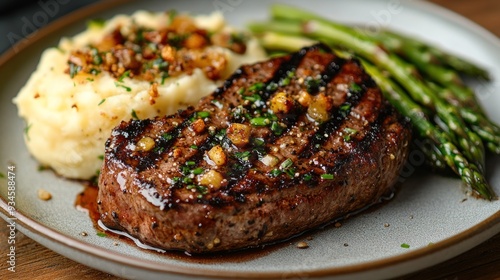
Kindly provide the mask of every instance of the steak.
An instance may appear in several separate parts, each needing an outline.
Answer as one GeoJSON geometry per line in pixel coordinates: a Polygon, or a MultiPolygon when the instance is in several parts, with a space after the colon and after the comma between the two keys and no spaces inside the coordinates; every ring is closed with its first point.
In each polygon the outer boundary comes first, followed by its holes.
{"type": "Polygon", "coordinates": [[[182,250],[192,253],[200,253],[248,248],[286,239],[379,202],[383,198],[392,194],[400,170],[406,161],[411,133],[409,125],[383,97],[379,89],[357,60],[340,58],[324,45],[320,44],[302,49],[296,53],[241,67],[217,90],[200,101],[198,105],[171,115],[152,119],[124,121],[114,129],[106,144],[104,161],[99,180],[98,206],[102,223],[107,227],[124,231],[146,244],[169,250],[182,250]]]}

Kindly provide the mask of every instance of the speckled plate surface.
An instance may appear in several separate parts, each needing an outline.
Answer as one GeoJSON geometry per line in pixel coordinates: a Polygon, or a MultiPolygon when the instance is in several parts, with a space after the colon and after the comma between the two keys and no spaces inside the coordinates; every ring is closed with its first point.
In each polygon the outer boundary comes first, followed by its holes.
{"type": "MultiPolygon", "coordinates": [[[[49,248],[78,262],[122,277],[146,279],[167,276],[180,279],[193,277],[264,278],[301,277],[305,278],[330,277],[339,279],[388,278],[412,272],[448,259],[477,245],[500,231],[500,201],[489,202],[468,198],[460,191],[460,180],[428,174],[418,169],[421,159],[415,151],[411,154],[409,167],[405,173],[401,189],[389,203],[346,220],[340,228],[332,227],[310,233],[309,248],[304,250],[298,249],[291,242],[259,252],[240,253],[237,257],[225,257],[208,260],[191,260],[173,255],[163,255],[140,249],[130,243],[107,237],[98,237],[89,217],[74,208],[75,197],[84,189],[81,184],[58,177],[49,171],[38,171],[38,163],[31,158],[22,141],[24,125],[11,101],[34,69],[43,50],[56,44],[61,36],[70,36],[84,30],[87,18],[108,18],[119,13],[130,13],[138,9],[160,10],[175,9],[196,14],[205,14],[221,8],[230,24],[241,26],[251,20],[267,18],[269,1],[218,0],[213,1],[168,1],[106,2],[84,9],[45,28],[0,58],[0,83],[2,89],[0,107],[2,139],[0,146],[0,172],[6,175],[8,166],[15,165],[15,214],[18,229],[29,237],[49,248]],[[53,198],[49,201],[41,201],[36,195],[40,187],[52,192],[53,198]],[[408,244],[411,248],[401,248],[402,243],[408,244]],[[82,236],[81,232],[87,232],[89,236],[82,236]]],[[[302,6],[337,21],[368,26],[372,30],[386,26],[426,39],[451,51],[469,58],[489,69],[494,80],[490,83],[473,84],[488,113],[495,121],[500,122],[500,110],[496,109],[500,101],[500,43],[498,39],[472,23],[452,13],[425,2],[368,0],[342,1],[316,1],[289,1],[295,5],[302,6]]],[[[500,194],[500,159],[490,157],[487,164],[488,179],[500,194]]],[[[1,217],[8,220],[12,217],[8,210],[8,180],[2,177],[0,192],[1,217]]]]}

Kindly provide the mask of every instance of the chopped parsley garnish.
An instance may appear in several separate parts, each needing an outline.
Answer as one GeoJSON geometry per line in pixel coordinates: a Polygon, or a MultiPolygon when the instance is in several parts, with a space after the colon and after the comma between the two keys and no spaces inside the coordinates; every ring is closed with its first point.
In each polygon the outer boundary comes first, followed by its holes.
{"type": "Polygon", "coordinates": [[[280,135],[282,134],[284,129],[283,128],[278,122],[274,121],[273,123],[272,121],[271,128],[271,132],[272,130],[275,135],[280,135]]]}
{"type": "Polygon", "coordinates": [[[353,82],[350,85],[349,90],[350,92],[357,93],[361,91],[362,90],[361,86],[353,82]]]}
{"type": "Polygon", "coordinates": [[[246,151],[244,152],[235,152],[234,156],[239,159],[246,160],[248,160],[251,154],[251,152],[250,151],[246,151]]]}
{"type": "Polygon", "coordinates": [[[289,71],[287,72],[287,76],[281,80],[280,79],[279,85],[282,86],[286,86],[290,84],[291,80],[295,75],[295,71],[293,70],[294,71],[289,71]]]}
{"type": "Polygon", "coordinates": [[[264,139],[260,138],[253,138],[253,143],[254,145],[259,147],[264,145],[265,143],[264,139]]]}
{"type": "Polygon", "coordinates": [[[259,91],[263,89],[265,85],[263,82],[259,82],[255,83],[250,86],[249,86],[248,90],[254,92],[259,91]]]}
{"type": "Polygon", "coordinates": [[[311,93],[316,92],[318,91],[322,81],[320,80],[322,79],[316,79],[312,77],[308,76],[305,80],[304,82],[307,90],[307,92],[311,93]]]}
{"type": "Polygon", "coordinates": [[[267,118],[263,117],[255,117],[257,118],[253,118],[250,120],[250,124],[256,126],[265,126],[269,124],[270,122],[271,121],[267,118]]]}
{"type": "Polygon", "coordinates": [[[130,70],[128,70],[124,72],[118,79],[119,82],[123,82],[124,78],[129,77],[130,75],[130,70]]]}
{"type": "Polygon", "coordinates": [[[322,173],[321,178],[326,180],[330,180],[334,179],[334,175],[332,174],[331,174],[325,173],[327,174],[323,174],[322,173]]]}
{"type": "Polygon", "coordinates": [[[198,149],[198,146],[196,145],[191,145],[190,148],[193,149],[198,149]]]}
{"type": "Polygon", "coordinates": [[[92,55],[92,60],[95,65],[99,65],[102,64],[103,61],[99,53],[98,49],[95,48],[91,48],[90,54],[92,55]]]}
{"type": "Polygon", "coordinates": [[[274,169],[270,171],[270,174],[272,177],[276,177],[280,175],[281,173],[282,175],[282,171],[278,169],[274,169]]]}
{"type": "Polygon", "coordinates": [[[280,169],[285,170],[289,168],[293,165],[293,161],[292,160],[288,158],[289,159],[287,159],[281,163],[280,168],[280,169]]]}
{"type": "Polygon", "coordinates": [[[133,109],[132,108],[131,115],[133,119],[139,119],[135,110],[133,109]]]}
{"type": "Polygon", "coordinates": [[[219,101],[217,100],[213,100],[210,102],[220,109],[224,108],[223,107],[223,104],[219,101]]]}
{"type": "Polygon", "coordinates": [[[401,246],[401,248],[405,248],[406,249],[410,248],[410,245],[406,243],[402,243],[401,246]]]}
{"type": "Polygon", "coordinates": [[[115,86],[117,87],[121,87],[125,89],[126,91],[130,92],[131,90],[131,88],[117,82],[115,82],[115,86]]]}
{"type": "Polygon", "coordinates": [[[310,174],[304,174],[303,176],[303,180],[306,181],[310,181],[312,179],[312,175],[310,174]]]}
{"type": "Polygon", "coordinates": [[[193,121],[197,119],[202,119],[210,117],[210,112],[206,111],[198,111],[200,112],[195,112],[191,118],[190,120],[193,121]]]}
{"type": "Polygon", "coordinates": [[[261,96],[257,94],[251,94],[253,95],[245,96],[243,98],[244,100],[248,100],[252,102],[256,102],[257,101],[262,100],[261,96]]]}
{"type": "Polygon", "coordinates": [[[168,141],[172,140],[175,136],[173,134],[169,133],[163,133],[162,136],[162,138],[166,140],[167,141],[168,141]]]}
{"type": "Polygon", "coordinates": [[[356,129],[348,128],[344,128],[343,131],[346,134],[343,137],[345,141],[349,141],[351,140],[351,136],[355,135],[358,131],[356,129]]]}
{"type": "Polygon", "coordinates": [[[69,73],[71,78],[72,78],[82,69],[81,66],[79,66],[73,63],[70,63],[69,66],[69,73]]]}

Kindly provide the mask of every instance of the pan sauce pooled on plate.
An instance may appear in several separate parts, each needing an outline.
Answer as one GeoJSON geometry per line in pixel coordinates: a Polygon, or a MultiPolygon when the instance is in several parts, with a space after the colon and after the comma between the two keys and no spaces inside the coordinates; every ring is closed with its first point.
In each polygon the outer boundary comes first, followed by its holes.
{"type": "Polygon", "coordinates": [[[226,25],[221,13],[193,17],[172,12],[155,13],[139,11],[130,16],[118,15],[106,22],[92,21],[86,30],[72,38],[63,38],[57,47],[48,49],[43,53],[36,70],[14,100],[20,115],[27,122],[25,141],[30,152],[41,164],[49,166],[57,173],[68,178],[91,179],[101,167],[104,144],[112,129],[123,120],[135,118],[143,119],[172,113],[196,102],[216,89],[240,65],[257,61],[264,58],[265,54],[255,39],[226,25]]]}

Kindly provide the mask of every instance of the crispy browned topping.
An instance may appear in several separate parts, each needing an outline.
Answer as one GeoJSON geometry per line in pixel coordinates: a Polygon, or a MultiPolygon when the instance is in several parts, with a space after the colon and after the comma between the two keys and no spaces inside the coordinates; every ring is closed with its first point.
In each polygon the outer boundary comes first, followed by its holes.
{"type": "Polygon", "coordinates": [[[241,55],[246,52],[246,35],[224,32],[209,33],[207,30],[198,28],[191,17],[183,15],[175,15],[167,26],[158,30],[148,29],[134,24],[130,29],[130,33],[126,34],[122,33],[119,27],[105,36],[102,41],[95,45],[91,45],[86,48],[72,51],[68,59],[68,66],[67,73],[72,77],[81,73],[96,75],[104,71],[110,73],[119,80],[125,77],[131,77],[152,82],[158,79],[163,80],[168,77],[178,76],[183,73],[191,74],[197,68],[201,69],[209,79],[215,80],[220,78],[228,63],[226,57],[220,52],[206,47],[213,46],[221,46],[241,55]]]}

